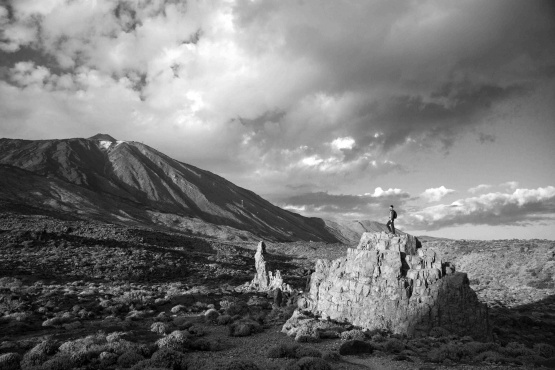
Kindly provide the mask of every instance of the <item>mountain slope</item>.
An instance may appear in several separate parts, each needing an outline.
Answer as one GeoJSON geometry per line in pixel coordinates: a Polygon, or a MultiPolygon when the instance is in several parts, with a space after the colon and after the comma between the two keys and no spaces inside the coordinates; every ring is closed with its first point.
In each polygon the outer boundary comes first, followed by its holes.
{"type": "Polygon", "coordinates": [[[38,141],[7,139],[0,139],[0,164],[4,164],[0,170],[7,176],[33,185],[43,190],[38,194],[33,192],[33,187],[22,187],[19,191],[15,183],[7,184],[0,190],[2,199],[59,210],[72,211],[95,218],[114,221],[159,224],[173,228],[214,234],[214,228],[224,228],[226,236],[234,229],[241,239],[247,235],[278,240],[306,240],[337,241],[336,237],[326,228],[323,220],[316,218],[307,218],[276,207],[251,191],[239,187],[215,174],[175,160],[142,143],[118,141],[108,135],[99,134],[87,139],[43,140],[38,141]],[[18,172],[13,166],[24,170],[18,172]]]}
{"type": "MultiPolygon", "coordinates": [[[[365,232],[387,232],[388,230],[386,224],[368,220],[324,220],[326,229],[340,241],[345,244],[358,244],[362,234],[365,232]]],[[[405,233],[397,229],[396,228],[396,233],[401,234],[405,233]]]]}

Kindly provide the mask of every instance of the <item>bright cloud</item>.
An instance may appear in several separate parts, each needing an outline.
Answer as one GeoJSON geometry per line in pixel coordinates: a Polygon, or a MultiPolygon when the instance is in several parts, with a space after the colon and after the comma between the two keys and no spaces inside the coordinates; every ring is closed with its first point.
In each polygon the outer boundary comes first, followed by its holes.
{"type": "Polygon", "coordinates": [[[441,186],[437,188],[430,188],[425,190],[420,196],[425,199],[429,202],[436,202],[440,200],[447,195],[455,192],[456,191],[452,189],[448,189],[444,186],[441,186]]]}
{"type": "Polygon", "coordinates": [[[530,189],[518,189],[511,193],[490,193],[475,197],[461,199],[449,204],[445,204],[429,207],[406,216],[404,222],[412,228],[423,230],[435,230],[449,226],[468,224],[479,225],[508,225],[512,224],[523,225],[533,222],[552,221],[555,217],[555,187],[549,186],[544,188],[530,189]]]}
{"type": "Polygon", "coordinates": [[[475,193],[481,192],[491,188],[493,186],[486,184],[481,184],[475,187],[469,188],[468,191],[469,192],[474,194],[475,193]]]}
{"type": "Polygon", "coordinates": [[[343,149],[352,149],[355,144],[355,140],[353,138],[349,137],[346,137],[342,138],[338,138],[334,139],[331,143],[332,148],[339,151],[343,149]]]}
{"type": "Polygon", "coordinates": [[[519,184],[517,181],[510,181],[506,182],[499,185],[503,187],[508,187],[509,189],[514,190],[518,188],[519,184]]]}
{"type": "Polygon", "coordinates": [[[378,187],[373,194],[354,195],[344,194],[332,194],[325,192],[305,193],[281,199],[277,203],[285,208],[298,211],[302,209],[302,214],[313,215],[324,215],[331,218],[339,217],[353,219],[353,218],[368,219],[380,218],[387,214],[389,205],[394,203],[397,208],[402,208],[410,197],[408,193],[398,189],[389,189],[385,191],[378,187]]]}
{"type": "Polygon", "coordinates": [[[390,188],[384,191],[381,187],[377,187],[372,194],[368,193],[365,194],[365,195],[377,198],[380,197],[401,196],[408,196],[408,193],[404,192],[401,189],[395,188],[396,189],[390,188]]]}

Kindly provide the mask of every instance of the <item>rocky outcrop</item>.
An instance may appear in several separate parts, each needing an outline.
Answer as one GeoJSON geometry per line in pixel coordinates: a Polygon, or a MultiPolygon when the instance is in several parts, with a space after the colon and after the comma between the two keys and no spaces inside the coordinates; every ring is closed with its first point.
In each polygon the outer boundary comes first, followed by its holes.
{"type": "Polygon", "coordinates": [[[252,281],[244,286],[240,287],[240,290],[247,291],[257,291],[261,292],[279,289],[284,292],[291,292],[292,290],[290,286],[284,282],[280,271],[276,270],[274,274],[266,269],[266,244],[261,240],[258,244],[255,256],[255,263],[256,273],[252,281]]]}
{"type": "Polygon", "coordinates": [[[309,293],[299,302],[300,309],[318,316],[340,322],[348,322],[361,328],[386,330],[393,333],[414,336],[428,335],[432,328],[441,327],[455,334],[472,336],[476,339],[486,339],[490,337],[487,306],[479,302],[475,293],[470,287],[466,273],[456,272],[453,265],[442,261],[433,250],[422,248],[417,238],[410,235],[392,236],[382,233],[364,233],[356,249],[349,248],[345,257],[334,260],[317,260],[316,271],[312,274],[309,293]]]}

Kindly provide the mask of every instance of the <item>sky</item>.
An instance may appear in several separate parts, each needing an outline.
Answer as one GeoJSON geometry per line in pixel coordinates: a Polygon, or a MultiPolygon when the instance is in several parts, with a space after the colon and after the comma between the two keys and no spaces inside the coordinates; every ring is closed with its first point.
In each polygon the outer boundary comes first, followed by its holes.
{"type": "Polygon", "coordinates": [[[120,140],[140,141],[179,160],[213,172],[268,199],[275,204],[303,215],[337,219],[366,219],[386,222],[390,203],[398,211],[397,227],[414,234],[463,239],[555,238],[555,5],[552,1],[520,0],[325,1],[307,0],[228,1],[134,0],[0,0],[0,137],[31,139],[86,137],[105,132],[120,140]]]}

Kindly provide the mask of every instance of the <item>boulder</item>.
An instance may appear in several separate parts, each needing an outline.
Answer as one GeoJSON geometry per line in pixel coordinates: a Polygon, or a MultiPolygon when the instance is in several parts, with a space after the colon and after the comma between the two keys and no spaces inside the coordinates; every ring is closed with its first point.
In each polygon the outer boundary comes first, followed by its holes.
{"type": "Polygon", "coordinates": [[[442,261],[431,248],[423,248],[416,237],[406,234],[396,237],[382,232],[380,233],[364,233],[357,248],[349,248],[345,257],[334,260],[318,260],[310,282],[310,290],[299,302],[299,310],[314,315],[339,322],[347,322],[362,328],[372,330],[383,330],[412,337],[417,336],[427,336],[434,327],[441,327],[454,334],[485,340],[491,337],[487,306],[479,301],[474,291],[470,287],[466,273],[455,272],[453,265],[442,261]]]}

